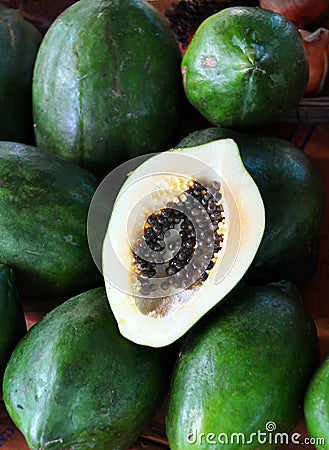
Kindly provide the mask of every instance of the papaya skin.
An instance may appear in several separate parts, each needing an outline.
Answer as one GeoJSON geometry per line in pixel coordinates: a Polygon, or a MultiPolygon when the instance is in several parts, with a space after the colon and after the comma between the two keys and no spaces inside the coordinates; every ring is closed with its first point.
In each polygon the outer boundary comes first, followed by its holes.
{"type": "Polygon", "coordinates": [[[284,112],[295,108],[299,103],[307,84],[309,73],[308,61],[301,36],[296,26],[283,16],[274,12],[256,7],[237,6],[226,8],[204,20],[194,35],[182,60],[181,68],[184,87],[187,97],[206,119],[214,125],[243,129],[251,129],[274,120],[284,112]]]}
{"type": "Polygon", "coordinates": [[[301,302],[297,288],[290,281],[264,286],[249,286],[237,290],[198,324],[186,338],[175,368],[168,403],[167,422],[167,434],[171,450],[204,449],[235,449],[276,448],[275,442],[270,443],[265,424],[274,422],[278,433],[289,433],[296,425],[301,416],[304,392],[308,382],[318,362],[319,355],[318,340],[314,321],[301,302]],[[245,439],[244,443],[231,440],[232,433],[242,433],[245,439]],[[257,431],[263,432],[262,443],[257,440],[257,431]],[[228,442],[218,442],[217,437],[224,439],[228,435],[228,442]],[[211,434],[212,444],[205,438],[211,434]]]}
{"type": "Polygon", "coordinates": [[[327,355],[315,372],[309,384],[305,395],[304,404],[304,412],[305,420],[308,432],[311,438],[314,438],[316,443],[314,447],[318,450],[327,450],[329,447],[329,355],[327,355]],[[323,443],[317,440],[323,438],[323,443]]]}
{"type": "Polygon", "coordinates": [[[16,277],[14,271],[6,265],[0,264],[0,317],[2,318],[2,322],[0,336],[0,379],[2,383],[3,375],[7,364],[12,352],[19,341],[25,334],[27,330],[24,314],[23,310],[21,306],[16,284],[16,277]]]}
{"type": "Polygon", "coordinates": [[[90,202],[99,182],[92,174],[55,154],[30,146],[8,142],[0,142],[0,248],[1,262],[12,267],[16,274],[20,299],[24,306],[44,310],[42,305],[50,303],[57,304],[84,290],[101,285],[101,276],[91,257],[87,240],[87,215],[90,202]]]}
{"type": "Polygon", "coordinates": [[[179,110],[184,97],[180,74],[181,56],[175,39],[167,22],[157,11],[145,2],[137,0],[102,0],[98,1],[82,0],[64,11],[52,25],[43,40],[36,61],[33,79],[33,111],[37,145],[56,152],[86,168],[101,177],[121,163],[139,155],[167,149],[172,145],[178,132],[179,110]]]}
{"type": "Polygon", "coordinates": [[[67,450],[71,449],[124,450],[133,442],[159,407],[168,388],[169,380],[167,353],[134,344],[122,337],[118,331],[116,322],[111,312],[104,289],[99,288],[84,293],[67,301],[53,310],[34,326],[29,331],[16,348],[7,366],[4,381],[4,401],[11,417],[24,435],[31,450],[48,449],[67,450]]]}
{"type": "Polygon", "coordinates": [[[264,235],[254,260],[248,272],[248,276],[256,281],[267,282],[278,281],[282,279],[289,279],[301,286],[305,285],[314,275],[317,267],[318,255],[318,236],[324,210],[324,198],[325,194],[323,181],[309,157],[298,148],[289,142],[257,133],[246,133],[221,127],[211,127],[192,133],[184,138],[177,146],[187,147],[197,145],[221,138],[233,138],[238,145],[243,162],[259,189],[265,205],[266,222],[264,235]]]}

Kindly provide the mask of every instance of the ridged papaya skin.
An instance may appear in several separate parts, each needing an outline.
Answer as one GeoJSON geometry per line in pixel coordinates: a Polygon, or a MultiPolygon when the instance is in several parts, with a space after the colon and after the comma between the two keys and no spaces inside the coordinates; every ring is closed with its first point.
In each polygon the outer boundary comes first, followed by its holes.
{"type": "Polygon", "coordinates": [[[23,433],[31,450],[49,449],[72,450],[70,449],[124,450],[133,442],[160,405],[169,385],[167,353],[147,347],[137,345],[127,340],[119,333],[115,319],[111,312],[104,288],[99,288],[84,293],[67,301],[53,310],[31,329],[16,348],[7,366],[4,381],[4,398],[7,410],[18,427],[23,433]]]}
{"type": "Polygon", "coordinates": [[[30,23],[23,19],[22,15],[16,11],[0,5],[0,52],[1,56],[0,75],[0,107],[1,111],[0,122],[0,140],[14,141],[33,145],[35,141],[34,136],[32,112],[32,78],[34,65],[36,56],[41,40],[41,36],[37,29],[30,23]]]}
{"type": "Polygon", "coordinates": [[[82,0],[65,10],[51,26],[44,38],[37,56],[33,80],[33,107],[36,139],[37,145],[56,152],[101,176],[105,175],[120,163],[142,154],[166,149],[173,145],[178,127],[179,109],[184,95],[180,75],[180,55],[178,47],[168,23],[155,9],[142,0],[82,0]]]}
{"type": "Polygon", "coordinates": [[[194,327],[183,344],[174,372],[168,401],[167,424],[167,434],[171,450],[204,449],[235,449],[276,448],[281,442],[276,440],[275,433],[289,433],[297,424],[301,416],[304,392],[319,360],[319,348],[315,323],[300,299],[297,287],[288,281],[265,286],[248,286],[238,289],[194,327]],[[258,441],[258,430],[262,435],[258,441]]]}
{"type": "Polygon", "coordinates": [[[25,334],[27,330],[24,314],[18,294],[16,283],[16,277],[14,271],[6,265],[0,264],[0,317],[2,318],[2,322],[0,332],[0,381],[2,382],[3,375],[8,361],[12,352],[19,341],[25,334]]]}
{"type": "Polygon", "coordinates": [[[8,142],[0,142],[0,262],[12,266],[17,276],[18,288],[21,301],[24,305],[29,304],[58,303],[89,288],[99,286],[100,274],[91,257],[87,240],[87,217],[89,205],[99,181],[89,172],[53,153],[30,146],[8,142]]]}
{"type": "Polygon", "coordinates": [[[325,193],[323,180],[309,157],[293,144],[284,140],[255,133],[245,133],[220,127],[211,127],[192,133],[184,138],[178,145],[182,147],[194,146],[220,138],[231,138],[235,140],[239,148],[243,162],[247,170],[257,184],[265,205],[266,222],[264,235],[257,253],[249,271],[248,275],[258,281],[270,282],[288,279],[301,286],[306,284],[315,274],[318,258],[318,236],[324,210],[324,201],[325,193]]]}

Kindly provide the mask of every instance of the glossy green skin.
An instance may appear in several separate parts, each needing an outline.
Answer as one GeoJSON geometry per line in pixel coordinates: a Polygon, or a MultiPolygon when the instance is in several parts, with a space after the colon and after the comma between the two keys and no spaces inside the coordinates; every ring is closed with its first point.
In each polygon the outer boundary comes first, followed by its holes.
{"type": "Polygon", "coordinates": [[[3,386],[5,405],[11,417],[24,435],[31,450],[47,449],[74,450],[72,449],[124,450],[132,443],[156,411],[168,387],[167,361],[164,352],[148,347],[139,346],[126,339],[119,333],[115,319],[111,312],[104,288],[100,288],[86,292],[69,300],[52,311],[33,327],[16,348],[10,360],[5,374],[3,386]]]}
{"type": "Polygon", "coordinates": [[[5,369],[12,352],[19,341],[27,331],[24,313],[20,303],[16,283],[16,277],[14,271],[6,265],[0,264],[0,316],[2,320],[0,332],[0,380],[2,380],[5,369]]]}
{"type": "Polygon", "coordinates": [[[272,120],[284,111],[296,107],[306,87],[309,74],[308,62],[301,36],[297,28],[283,16],[266,9],[240,6],[224,9],[205,20],[197,30],[182,60],[182,72],[186,95],[194,106],[213,124],[238,128],[250,128],[272,120]]]}
{"type": "Polygon", "coordinates": [[[266,219],[265,230],[261,243],[248,274],[254,278],[266,282],[277,281],[283,279],[289,279],[300,285],[307,283],[314,275],[316,269],[318,257],[318,234],[324,210],[324,185],[321,177],[309,157],[293,144],[283,140],[254,133],[243,133],[219,127],[214,127],[195,132],[183,139],[178,146],[189,147],[222,138],[232,138],[237,142],[244,165],[254,180],[258,187],[264,202],[266,219]]]}
{"type": "Polygon", "coordinates": [[[89,172],[53,153],[16,143],[0,142],[0,262],[11,266],[17,275],[18,285],[21,302],[25,304],[60,302],[86,289],[100,285],[101,276],[91,257],[87,240],[87,217],[89,205],[99,181],[89,172]]]}
{"type": "Polygon", "coordinates": [[[304,415],[307,428],[310,437],[315,439],[314,446],[319,450],[325,450],[329,449],[329,354],[314,374],[310,382],[306,392],[304,404],[304,415]]]}
{"type": "Polygon", "coordinates": [[[296,288],[288,282],[284,282],[266,286],[241,288],[194,327],[184,344],[174,372],[168,403],[167,422],[167,434],[171,450],[212,449],[235,449],[276,448],[274,432],[272,443],[268,434],[260,435],[259,441],[257,432],[266,433],[266,423],[275,421],[277,433],[289,433],[300,419],[304,392],[315,366],[318,362],[318,342],[315,323],[304,307],[296,288]],[[238,442],[231,433],[243,433],[246,440],[238,442]],[[227,435],[228,443],[221,443],[227,435]],[[202,439],[201,433],[205,433],[202,439]]]}
{"type": "Polygon", "coordinates": [[[33,107],[37,145],[52,150],[102,176],[121,163],[135,156],[170,148],[176,135],[179,107],[184,94],[180,76],[180,55],[177,44],[169,26],[155,9],[142,0],[83,0],[68,8],[53,24],[43,40],[36,62],[33,85],[33,107]]]}
{"type": "Polygon", "coordinates": [[[1,56],[0,75],[0,107],[1,111],[0,120],[0,140],[20,142],[27,144],[34,143],[34,137],[32,111],[32,81],[33,69],[36,56],[41,40],[41,35],[33,25],[27,21],[16,11],[0,5],[0,52],[1,56]]]}

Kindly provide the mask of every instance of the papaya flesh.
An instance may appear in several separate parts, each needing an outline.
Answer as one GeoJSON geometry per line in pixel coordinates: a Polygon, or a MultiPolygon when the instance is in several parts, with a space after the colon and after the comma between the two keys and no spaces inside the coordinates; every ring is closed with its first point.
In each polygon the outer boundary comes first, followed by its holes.
{"type": "Polygon", "coordinates": [[[102,265],[104,278],[110,304],[122,334],[136,343],[158,347],[166,346],[180,338],[205,314],[226,296],[244,276],[256,253],[263,235],[265,224],[265,214],[263,202],[256,184],[243,165],[237,145],[232,139],[223,139],[191,148],[179,148],[157,154],[142,163],[130,174],[117,195],[106,232],[102,250],[102,265]]]}
{"type": "Polygon", "coordinates": [[[288,279],[303,287],[315,274],[318,258],[318,234],[324,211],[324,184],[320,175],[309,157],[298,148],[291,143],[281,139],[265,136],[258,133],[245,133],[220,127],[213,127],[192,133],[184,138],[178,145],[189,147],[222,138],[233,138],[238,145],[242,160],[246,168],[258,187],[265,205],[266,222],[264,234],[261,243],[248,273],[250,277],[257,281],[266,282],[278,281],[282,279],[288,279]]]}
{"type": "Polygon", "coordinates": [[[31,328],[16,348],[8,364],[4,379],[4,399],[6,407],[12,419],[24,435],[31,450],[52,449],[67,450],[71,449],[124,450],[131,444],[155,413],[168,388],[169,378],[167,354],[131,343],[120,335],[114,318],[110,310],[104,289],[99,288],[84,293],[69,300],[57,307],[31,328]]]}
{"type": "Polygon", "coordinates": [[[167,417],[167,434],[171,450],[198,448],[237,449],[274,448],[287,442],[282,440],[297,424],[301,416],[304,393],[310,378],[318,363],[319,353],[317,333],[314,321],[303,305],[296,286],[288,281],[264,286],[248,286],[238,289],[206,317],[194,327],[184,342],[175,369],[169,395],[167,417]]]}

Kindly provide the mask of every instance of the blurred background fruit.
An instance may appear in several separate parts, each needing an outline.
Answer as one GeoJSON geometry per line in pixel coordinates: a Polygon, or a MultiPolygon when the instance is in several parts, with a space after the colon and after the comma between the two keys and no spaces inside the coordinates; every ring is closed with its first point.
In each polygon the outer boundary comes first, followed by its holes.
{"type": "Polygon", "coordinates": [[[313,32],[306,30],[300,30],[302,35],[304,44],[307,54],[309,65],[310,74],[308,83],[305,90],[304,95],[309,96],[317,96],[323,93],[329,81],[329,30],[322,27],[313,32]]]}
{"type": "Polygon", "coordinates": [[[321,18],[329,9],[329,5],[327,0],[259,0],[259,6],[263,8],[270,9],[283,15],[293,22],[298,27],[302,28],[315,22],[321,18]]]}

